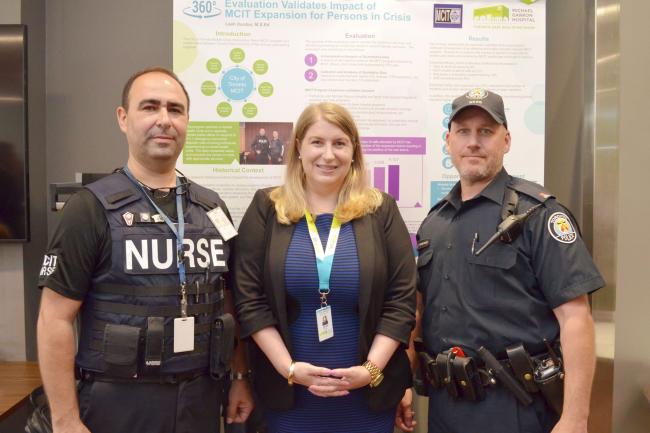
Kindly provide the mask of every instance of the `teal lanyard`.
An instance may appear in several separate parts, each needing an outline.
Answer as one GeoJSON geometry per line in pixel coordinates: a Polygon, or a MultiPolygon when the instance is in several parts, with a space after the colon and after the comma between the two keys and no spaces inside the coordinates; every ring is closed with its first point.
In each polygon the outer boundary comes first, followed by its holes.
{"type": "Polygon", "coordinates": [[[305,216],[311,241],[315,252],[317,269],[319,280],[319,292],[321,300],[321,306],[324,307],[327,305],[327,296],[330,291],[330,279],[334,255],[340,232],[341,225],[339,220],[334,215],[325,250],[323,248],[313,216],[305,209],[305,216]]]}

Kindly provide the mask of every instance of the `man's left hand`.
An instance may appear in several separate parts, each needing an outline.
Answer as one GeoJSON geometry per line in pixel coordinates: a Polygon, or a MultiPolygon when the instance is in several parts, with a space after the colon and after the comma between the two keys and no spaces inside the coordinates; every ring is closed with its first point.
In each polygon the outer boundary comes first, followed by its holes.
{"type": "Polygon", "coordinates": [[[405,394],[396,409],[395,426],[405,432],[412,432],[417,422],[414,418],[415,413],[412,408],[413,402],[413,396],[411,388],[405,390],[405,394]]]}
{"type": "Polygon", "coordinates": [[[253,409],[254,404],[249,384],[247,380],[233,380],[229,392],[229,401],[226,413],[226,424],[237,423],[242,423],[246,421],[253,409]]]}

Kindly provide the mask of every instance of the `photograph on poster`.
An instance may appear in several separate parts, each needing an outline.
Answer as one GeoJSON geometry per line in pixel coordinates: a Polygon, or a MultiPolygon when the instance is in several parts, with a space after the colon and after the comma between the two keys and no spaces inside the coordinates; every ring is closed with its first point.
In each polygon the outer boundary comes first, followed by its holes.
{"type": "Polygon", "coordinates": [[[240,147],[240,164],[279,165],[284,163],[284,157],[292,132],[293,124],[289,122],[248,122],[243,124],[243,132],[240,147]]]}

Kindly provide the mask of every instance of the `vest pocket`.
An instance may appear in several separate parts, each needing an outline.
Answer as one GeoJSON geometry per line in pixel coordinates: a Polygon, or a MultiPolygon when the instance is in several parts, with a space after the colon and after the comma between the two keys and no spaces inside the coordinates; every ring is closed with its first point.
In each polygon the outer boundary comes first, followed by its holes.
{"type": "Polygon", "coordinates": [[[105,374],[111,376],[121,378],[132,378],[137,376],[140,328],[126,325],[112,324],[106,324],[104,332],[104,359],[106,366],[105,374]]]}

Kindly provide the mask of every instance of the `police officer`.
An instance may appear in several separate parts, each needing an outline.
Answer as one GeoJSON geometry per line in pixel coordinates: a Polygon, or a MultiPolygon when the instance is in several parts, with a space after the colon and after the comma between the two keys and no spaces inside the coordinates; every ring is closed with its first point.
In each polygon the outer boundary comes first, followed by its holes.
{"type": "MultiPolygon", "coordinates": [[[[48,247],[38,284],[43,290],[37,328],[40,369],[51,409],[54,432],[177,432],[219,432],[224,373],[232,346],[234,322],[223,310],[231,310],[231,301],[221,282],[230,256],[230,238],[234,235],[225,204],[214,192],[190,182],[174,168],[184,144],[188,124],[189,96],[175,74],[163,68],[151,68],[134,74],[125,85],[117,115],[118,125],[127,137],[129,157],[125,167],[90,185],[69,199],[48,247]],[[79,344],[76,356],[73,323],[78,314],[81,318],[79,344]],[[80,381],[75,388],[75,372],[80,381]]],[[[236,352],[234,359],[226,422],[244,422],[253,407],[241,351],[236,352]]]]}
{"type": "MultiPolygon", "coordinates": [[[[436,389],[429,385],[429,411],[428,428],[430,433],[475,432],[491,433],[544,432],[586,432],[591,388],[595,364],[594,331],[587,295],[603,286],[604,282],[588,253],[570,213],[541,186],[509,175],[503,167],[503,158],[512,145],[502,98],[490,90],[474,89],[453,100],[446,146],[461,179],[442,200],[432,208],[417,233],[421,329],[426,354],[432,356],[472,358],[477,370],[488,371],[477,352],[483,345],[525,391],[521,403],[504,382],[484,374],[478,374],[477,401],[468,401],[475,396],[462,390],[467,383],[451,375],[454,389],[444,385],[436,389]],[[563,372],[554,376],[564,394],[564,405],[560,403],[561,417],[551,409],[554,401],[545,401],[539,388],[531,384],[533,375],[517,377],[507,355],[521,344],[532,358],[530,366],[544,373],[540,367],[560,366],[558,342],[563,356],[563,372]],[[485,246],[507,215],[520,215],[520,233],[515,230],[485,246]]],[[[409,411],[411,396],[407,390],[397,421],[406,431],[413,428],[409,411]]]]}

